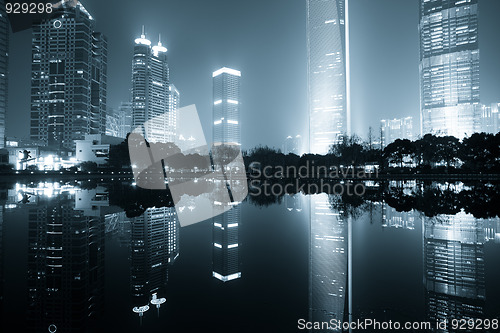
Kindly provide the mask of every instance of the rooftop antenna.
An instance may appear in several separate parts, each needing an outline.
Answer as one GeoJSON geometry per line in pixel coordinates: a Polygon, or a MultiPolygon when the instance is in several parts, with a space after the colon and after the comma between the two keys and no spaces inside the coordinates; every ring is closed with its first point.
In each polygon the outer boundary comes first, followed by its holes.
{"type": "Polygon", "coordinates": [[[158,45],[161,46],[162,46],[161,39],[161,33],[159,33],[159,40],[158,45]]]}
{"type": "Polygon", "coordinates": [[[146,26],[142,25],[142,38],[145,38],[145,27],[146,26]]]}

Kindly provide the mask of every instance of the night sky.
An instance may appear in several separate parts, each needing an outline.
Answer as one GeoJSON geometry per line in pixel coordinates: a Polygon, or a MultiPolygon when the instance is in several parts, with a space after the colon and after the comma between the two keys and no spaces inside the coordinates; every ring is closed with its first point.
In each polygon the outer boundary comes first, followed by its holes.
{"type": "MultiPolygon", "coordinates": [[[[83,0],[82,3],[96,19],[97,30],[107,35],[109,43],[108,107],[118,108],[120,102],[129,100],[131,84],[131,65],[134,42],[144,23],[149,38],[156,44],[160,32],[163,44],[169,49],[169,62],[172,83],[176,85],[181,94],[181,107],[196,103],[208,140],[211,136],[212,84],[211,72],[222,66],[231,67],[242,71],[242,141],[245,149],[261,144],[280,147],[287,135],[307,135],[306,0],[144,0],[140,1],[114,0],[83,0]]],[[[351,63],[353,132],[365,138],[369,125],[378,128],[380,119],[409,116],[414,116],[414,126],[419,129],[418,22],[418,0],[351,0],[351,63]]],[[[7,117],[7,137],[29,137],[31,47],[31,30],[11,34],[9,111],[7,117]]],[[[500,0],[480,0],[481,103],[500,102],[500,41],[498,35],[500,28],[500,0]]]]}

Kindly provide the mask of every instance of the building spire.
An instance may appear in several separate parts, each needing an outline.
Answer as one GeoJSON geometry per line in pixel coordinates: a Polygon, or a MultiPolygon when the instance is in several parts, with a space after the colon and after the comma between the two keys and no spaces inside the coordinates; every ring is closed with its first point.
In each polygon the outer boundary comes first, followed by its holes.
{"type": "Polygon", "coordinates": [[[159,33],[159,39],[158,46],[162,46],[161,39],[161,33],[159,33]]]}
{"type": "Polygon", "coordinates": [[[144,38],[145,38],[145,27],[146,26],[142,25],[142,32],[141,37],[144,38]]]}

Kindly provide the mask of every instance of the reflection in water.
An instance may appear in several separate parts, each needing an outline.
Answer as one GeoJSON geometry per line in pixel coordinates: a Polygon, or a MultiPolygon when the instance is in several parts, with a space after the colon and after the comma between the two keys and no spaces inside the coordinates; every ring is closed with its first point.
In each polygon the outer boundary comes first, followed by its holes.
{"type": "MultiPolygon", "coordinates": [[[[486,238],[483,220],[479,220],[468,214],[460,213],[456,215],[442,215],[437,218],[424,218],[424,263],[425,267],[424,280],[426,291],[426,307],[428,319],[434,321],[438,320],[467,319],[483,318],[484,314],[485,298],[485,274],[484,245],[486,238]]],[[[439,330],[439,332],[448,332],[448,330],[439,330]]]]}
{"type": "Polygon", "coordinates": [[[168,278],[168,264],[172,265],[179,255],[179,223],[175,212],[175,208],[164,207],[162,208],[150,208],[141,216],[133,219],[131,227],[131,286],[133,298],[134,312],[138,313],[141,317],[144,312],[148,310],[150,301],[156,308],[159,316],[160,307],[163,302],[157,302],[166,297],[166,289],[168,278]]]}
{"type": "Polygon", "coordinates": [[[333,319],[340,321],[344,321],[350,313],[348,294],[348,260],[349,232],[348,224],[349,218],[346,218],[343,211],[331,209],[330,200],[326,194],[310,195],[310,254],[309,319],[313,322],[328,322],[333,319]]]}
{"type": "Polygon", "coordinates": [[[230,210],[213,218],[213,269],[212,276],[221,281],[225,282],[241,278],[239,243],[239,234],[241,219],[241,205],[236,205],[230,210]]]}
{"type": "MultiPolygon", "coordinates": [[[[28,304],[27,325],[31,331],[46,331],[51,324],[59,331],[88,331],[93,319],[104,312],[104,291],[104,250],[106,240],[114,239],[107,247],[124,246],[129,255],[130,286],[124,286],[128,301],[124,306],[125,315],[133,321],[147,310],[146,319],[164,314],[159,320],[147,320],[147,325],[160,325],[167,312],[165,308],[169,267],[179,256],[179,222],[174,208],[160,205],[171,205],[171,200],[162,199],[160,194],[145,191],[133,193],[115,190],[129,185],[108,184],[104,186],[84,184],[85,189],[61,183],[14,184],[12,189],[0,191],[2,206],[0,214],[0,306],[10,303],[8,285],[1,289],[5,277],[23,279],[5,268],[9,245],[16,242],[7,237],[5,227],[10,225],[23,226],[18,220],[27,211],[27,230],[20,229],[28,240],[27,283],[28,304]],[[142,203],[156,196],[155,207],[144,207],[142,203]],[[110,205],[110,200],[123,206],[110,205]],[[127,217],[124,211],[133,213],[127,217]]],[[[409,318],[429,321],[499,316],[487,303],[496,298],[486,288],[486,267],[492,267],[489,272],[498,270],[487,261],[486,241],[500,242],[500,220],[493,202],[498,192],[498,186],[485,184],[456,185],[413,182],[374,184],[363,198],[322,194],[306,196],[299,193],[285,196],[278,214],[285,214],[291,219],[305,217],[310,224],[309,281],[309,303],[299,305],[309,310],[309,321],[328,322],[332,319],[348,321],[352,314],[352,246],[363,248],[362,244],[352,242],[352,224],[369,220],[368,227],[374,228],[372,220],[381,221],[383,241],[391,242],[387,246],[400,246],[398,235],[406,234],[404,239],[416,238],[423,245],[422,252],[415,249],[417,257],[423,256],[423,285],[419,268],[415,267],[416,272],[387,272],[401,277],[402,283],[418,275],[417,285],[423,288],[406,301],[415,312],[409,318]]],[[[240,231],[243,206],[237,202],[220,206],[211,198],[203,198],[207,202],[211,201],[221,213],[212,219],[212,277],[225,282],[241,278],[240,231]]],[[[397,314],[381,314],[386,308],[372,304],[356,304],[356,310],[366,318],[390,319],[397,314]]],[[[196,205],[190,204],[196,197],[186,197],[185,209],[196,213],[196,205]]],[[[397,257],[391,257],[395,268],[408,263],[397,257]]],[[[258,204],[280,202],[275,198],[259,198],[258,204]]],[[[3,315],[18,311],[4,306],[3,315]]],[[[363,264],[363,253],[359,250],[356,260],[363,264]]],[[[270,223],[280,218],[269,213],[270,223]]],[[[255,282],[249,276],[244,288],[255,282]]],[[[367,280],[360,276],[356,283],[364,284],[367,280]]],[[[193,263],[178,262],[178,266],[189,266],[193,263]]],[[[235,283],[230,287],[236,289],[243,284],[235,283]]],[[[360,225],[356,230],[369,230],[360,225]]],[[[116,278],[108,269],[107,276],[116,278]]],[[[356,234],[356,239],[363,239],[363,235],[356,234]]],[[[355,290],[363,290],[356,284],[355,290]]],[[[406,316],[407,308],[401,314],[406,316]]]]}
{"type": "Polygon", "coordinates": [[[58,331],[71,332],[84,331],[88,320],[101,313],[104,294],[104,225],[101,216],[87,216],[83,210],[75,209],[75,196],[74,191],[58,191],[57,197],[52,197],[55,186],[44,186],[43,189],[37,188],[31,194],[42,193],[46,194],[32,201],[37,203],[29,205],[28,238],[29,243],[28,256],[28,326],[31,331],[38,331],[43,327],[47,328],[51,325],[55,325],[58,331]]]}

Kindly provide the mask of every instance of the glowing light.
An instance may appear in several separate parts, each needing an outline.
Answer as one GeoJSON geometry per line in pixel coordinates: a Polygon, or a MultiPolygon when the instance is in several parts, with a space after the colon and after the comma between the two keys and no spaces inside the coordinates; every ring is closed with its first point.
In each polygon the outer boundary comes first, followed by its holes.
{"type": "Polygon", "coordinates": [[[214,246],[218,248],[222,248],[222,245],[217,243],[214,243],[214,246]]]}
{"type": "Polygon", "coordinates": [[[228,249],[235,248],[239,246],[239,244],[230,244],[232,245],[228,245],[228,249]]]}
{"type": "Polygon", "coordinates": [[[213,73],[213,77],[216,77],[224,73],[240,77],[241,76],[241,72],[240,71],[229,68],[224,67],[214,72],[213,73]]]}
{"type": "Polygon", "coordinates": [[[135,39],[135,43],[139,45],[145,45],[149,46],[151,45],[151,41],[147,39],[146,38],[144,34],[140,36],[142,37],[140,38],[135,39]]]}
{"type": "Polygon", "coordinates": [[[216,272],[213,272],[213,276],[221,281],[225,282],[240,278],[241,276],[241,272],[240,272],[226,276],[222,276],[222,275],[216,272]]]}
{"type": "Polygon", "coordinates": [[[218,105],[222,103],[222,100],[218,100],[214,102],[214,105],[218,105]]]}
{"type": "Polygon", "coordinates": [[[239,224],[237,223],[231,223],[233,224],[228,224],[228,228],[238,227],[239,224]]]}
{"type": "Polygon", "coordinates": [[[239,121],[231,120],[227,120],[228,123],[232,124],[236,124],[237,126],[238,122],[239,121]]]}
{"type": "Polygon", "coordinates": [[[229,99],[226,101],[230,104],[233,104],[237,105],[240,103],[238,101],[229,99]]]}

